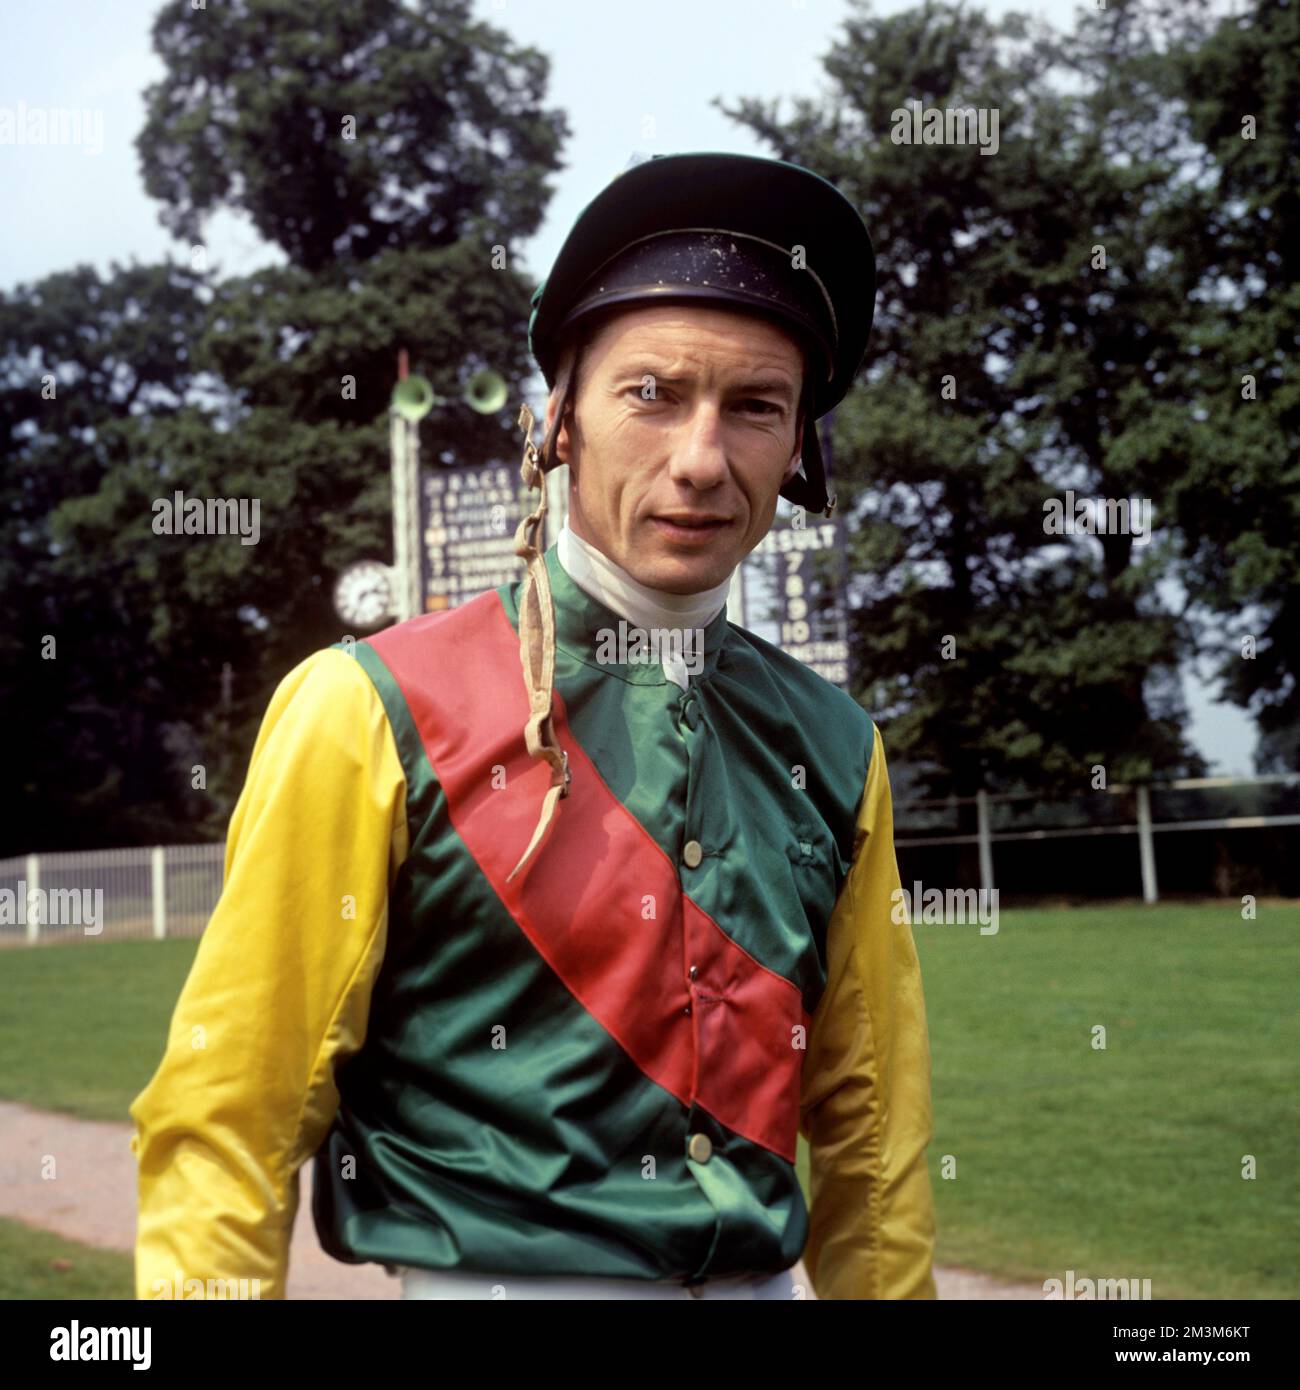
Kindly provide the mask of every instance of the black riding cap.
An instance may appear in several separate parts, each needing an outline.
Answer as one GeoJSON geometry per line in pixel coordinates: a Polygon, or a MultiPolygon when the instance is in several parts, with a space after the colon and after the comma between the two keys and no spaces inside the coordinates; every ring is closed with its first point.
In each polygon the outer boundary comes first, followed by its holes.
{"type": "Polygon", "coordinates": [[[616,176],[579,216],[560,251],[550,274],[533,293],[528,342],[550,389],[555,386],[560,349],[567,331],[580,319],[618,305],[657,302],[709,302],[761,314],[791,332],[808,351],[811,370],[804,389],[807,414],[802,451],[803,468],[781,488],[781,495],[815,513],[831,511],[814,422],[843,398],[861,367],[874,314],[875,256],[865,224],[853,204],[829,182],[808,169],[784,161],[727,153],[655,155],[616,176]]]}

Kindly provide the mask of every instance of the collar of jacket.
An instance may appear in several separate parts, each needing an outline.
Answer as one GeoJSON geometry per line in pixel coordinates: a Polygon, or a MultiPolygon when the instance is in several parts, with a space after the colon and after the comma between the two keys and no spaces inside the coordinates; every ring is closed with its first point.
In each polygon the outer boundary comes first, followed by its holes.
{"type": "MultiPolygon", "coordinates": [[[[621,627],[629,642],[637,626],[586,592],[567,574],[559,560],[557,543],[553,542],[543,555],[550,580],[554,610],[557,647],[584,664],[630,683],[662,686],[670,683],[659,660],[650,645],[652,630],[641,629],[647,652],[644,660],[625,662],[598,659],[598,652],[603,645],[618,644],[621,627]]],[[[708,678],[715,669],[728,632],[726,604],[702,630],[704,659],[700,669],[691,673],[691,683],[708,678]]]]}

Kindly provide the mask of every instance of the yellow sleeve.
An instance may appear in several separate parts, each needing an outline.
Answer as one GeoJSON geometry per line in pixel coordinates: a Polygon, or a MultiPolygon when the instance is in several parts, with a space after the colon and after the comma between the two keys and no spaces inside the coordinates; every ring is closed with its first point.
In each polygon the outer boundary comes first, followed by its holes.
{"type": "Polygon", "coordinates": [[[890,895],[901,887],[894,850],[891,796],[881,738],[878,728],[857,821],[853,860],[827,930],[828,979],[811,1026],[802,1077],[800,1131],[809,1144],[811,1209],[809,1238],[803,1258],[818,1299],[933,1299],[934,1213],[925,1150],[932,1136],[929,1044],[919,963],[906,913],[890,895]]]}
{"type": "Polygon", "coordinates": [[[198,1296],[209,1280],[258,1279],[263,1300],[285,1297],[289,1243],[299,1199],[298,1169],[318,1148],[338,1108],[333,1068],[360,1048],[365,1038],[371,992],[385,952],[389,888],[407,850],[404,776],[379,694],[355,657],[329,648],[307,658],[283,679],[269,704],[227,834],[224,886],[175,1009],[162,1062],[130,1109],[138,1171],[137,1298],[198,1296]],[[187,1294],[176,1281],[203,1280],[187,1294]]]}

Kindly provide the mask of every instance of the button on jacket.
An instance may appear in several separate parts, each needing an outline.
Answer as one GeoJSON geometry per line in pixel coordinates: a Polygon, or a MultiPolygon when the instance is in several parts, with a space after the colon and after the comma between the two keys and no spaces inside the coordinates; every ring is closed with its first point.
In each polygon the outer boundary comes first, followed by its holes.
{"type": "Polygon", "coordinates": [[[654,659],[605,661],[621,619],[567,576],[552,545],[545,555],[557,617],[554,723],[573,781],[527,870],[506,881],[531,833],[550,771],[526,752],[516,583],[309,657],[283,679],[270,702],[228,833],[224,888],[177,1004],[161,1066],[131,1108],[139,1172],[138,1297],[175,1278],[260,1278],[262,1298],[283,1297],[301,1164],[314,1158],[313,1215],[324,1248],[342,1261],[502,1274],[681,1279],[781,1272],[803,1257],[818,1298],[933,1298],[930,1063],[920,972],[909,924],[892,920],[897,874],[888,779],[878,730],[853,699],[720,613],[704,629],[703,664],[683,691],[654,659]],[[812,1204],[808,1210],[794,1168],[798,1133],[809,1142],[812,1204]]]}

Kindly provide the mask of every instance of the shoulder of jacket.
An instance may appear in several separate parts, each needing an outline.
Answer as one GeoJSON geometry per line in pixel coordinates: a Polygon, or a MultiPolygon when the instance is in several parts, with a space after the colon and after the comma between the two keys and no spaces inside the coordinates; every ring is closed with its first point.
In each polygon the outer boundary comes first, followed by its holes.
{"type": "Polygon", "coordinates": [[[772,679],[780,686],[793,712],[817,723],[808,729],[811,734],[821,725],[842,740],[846,730],[852,730],[863,743],[866,754],[870,753],[875,727],[871,717],[860,703],[840,687],[828,681],[802,661],[738,624],[729,623],[730,630],[753,657],[763,663],[772,679]]]}
{"type": "Polygon", "coordinates": [[[354,652],[342,646],[337,645],[316,650],[300,661],[285,674],[279,684],[293,688],[309,688],[315,694],[342,694],[348,691],[361,691],[372,684],[354,652]]]}
{"type": "Polygon", "coordinates": [[[371,678],[355,655],[339,647],[328,647],[313,652],[293,666],[278,682],[267,709],[271,724],[290,719],[295,723],[304,722],[323,728],[356,729],[359,719],[382,710],[382,700],[371,678]]]}

